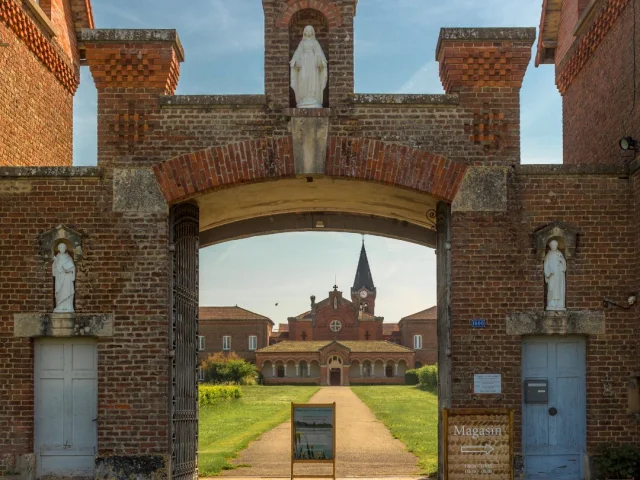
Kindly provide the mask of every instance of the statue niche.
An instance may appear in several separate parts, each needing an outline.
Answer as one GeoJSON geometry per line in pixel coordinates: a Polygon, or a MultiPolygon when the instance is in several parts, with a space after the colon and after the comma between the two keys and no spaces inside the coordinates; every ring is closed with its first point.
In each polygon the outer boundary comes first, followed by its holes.
{"type": "Polygon", "coordinates": [[[75,264],[71,256],[68,252],[68,247],[62,240],[57,246],[57,253],[52,265],[52,275],[54,278],[55,290],[55,304],[54,313],[74,313],[74,305],[76,270],[75,264]]]}
{"type": "Polygon", "coordinates": [[[322,108],[328,106],[328,61],[327,56],[329,40],[328,24],[323,14],[315,9],[303,9],[295,13],[289,24],[290,58],[290,105],[295,108],[322,108]]]}
{"type": "Polygon", "coordinates": [[[567,265],[565,257],[558,248],[559,243],[556,239],[549,241],[549,249],[545,257],[543,268],[545,281],[547,286],[546,295],[547,298],[546,305],[546,311],[562,311],[566,310],[565,306],[566,290],[566,273],[567,265]]]}

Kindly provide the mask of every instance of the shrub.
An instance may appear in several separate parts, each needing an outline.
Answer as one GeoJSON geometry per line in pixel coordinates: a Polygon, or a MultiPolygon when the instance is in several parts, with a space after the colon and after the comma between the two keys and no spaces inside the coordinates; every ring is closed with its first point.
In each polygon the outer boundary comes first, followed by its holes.
{"type": "Polygon", "coordinates": [[[595,469],[596,479],[620,479],[639,478],[640,474],[640,449],[629,445],[603,445],[598,451],[597,455],[593,457],[593,462],[595,469]]]}
{"type": "Polygon", "coordinates": [[[258,372],[257,367],[243,359],[233,352],[227,353],[218,352],[209,356],[202,362],[202,366],[205,382],[217,384],[235,384],[246,385],[255,384],[255,378],[258,372]]]}
{"type": "Polygon", "coordinates": [[[408,385],[417,385],[419,382],[417,374],[417,370],[413,369],[411,370],[407,370],[405,373],[405,384],[408,385]]]}
{"type": "Polygon", "coordinates": [[[198,402],[200,406],[211,405],[224,401],[232,400],[240,398],[242,393],[239,387],[231,385],[226,386],[218,385],[212,385],[200,384],[198,387],[198,402]]]}
{"type": "Polygon", "coordinates": [[[437,365],[427,365],[415,370],[418,380],[419,386],[427,388],[437,388],[438,374],[438,369],[437,365]]]}

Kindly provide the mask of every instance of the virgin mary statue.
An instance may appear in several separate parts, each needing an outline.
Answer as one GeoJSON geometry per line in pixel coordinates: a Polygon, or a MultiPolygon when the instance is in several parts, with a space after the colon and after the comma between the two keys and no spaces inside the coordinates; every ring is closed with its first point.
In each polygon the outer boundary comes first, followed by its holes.
{"type": "Polygon", "coordinates": [[[291,86],[295,93],[297,108],[322,108],[324,90],[327,84],[327,60],[319,43],[315,37],[315,29],[311,26],[305,26],[303,34],[303,38],[294,54],[290,63],[291,71],[291,86]]]}

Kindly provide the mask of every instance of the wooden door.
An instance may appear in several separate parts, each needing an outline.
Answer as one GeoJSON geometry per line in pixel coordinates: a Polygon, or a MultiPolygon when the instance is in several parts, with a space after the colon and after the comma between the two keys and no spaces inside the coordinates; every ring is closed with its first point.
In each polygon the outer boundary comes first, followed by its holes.
{"type": "Polygon", "coordinates": [[[585,339],[581,337],[538,337],[525,339],[523,343],[523,450],[525,458],[526,480],[584,480],[584,457],[586,450],[586,398],[585,375],[585,339]],[[535,404],[525,403],[524,380],[544,380],[548,380],[548,402],[535,404]]]}
{"type": "Polygon", "coordinates": [[[339,369],[332,369],[330,372],[330,385],[333,386],[340,386],[341,384],[341,373],[339,369]]]}
{"type": "Polygon", "coordinates": [[[97,444],[97,345],[93,339],[42,339],[35,342],[35,425],[35,438],[34,445],[36,456],[38,478],[49,475],[63,477],[94,477],[94,461],[97,444]]]}

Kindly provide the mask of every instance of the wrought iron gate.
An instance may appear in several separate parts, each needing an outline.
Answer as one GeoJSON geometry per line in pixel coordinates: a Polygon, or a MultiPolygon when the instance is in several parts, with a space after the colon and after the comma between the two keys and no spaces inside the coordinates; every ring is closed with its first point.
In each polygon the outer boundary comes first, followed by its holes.
{"type": "Polygon", "coordinates": [[[199,240],[199,208],[194,204],[181,204],[171,208],[170,217],[170,233],[172,281],[170,292],[170,304],[171,326],[169,334],[170,347],[172,352],[170,411],[170,444],[172,479],[187,480],[197,479],[198,412],[197,393],[197,376],[198,294],[199,275],[198,270],[199,240]]]}

